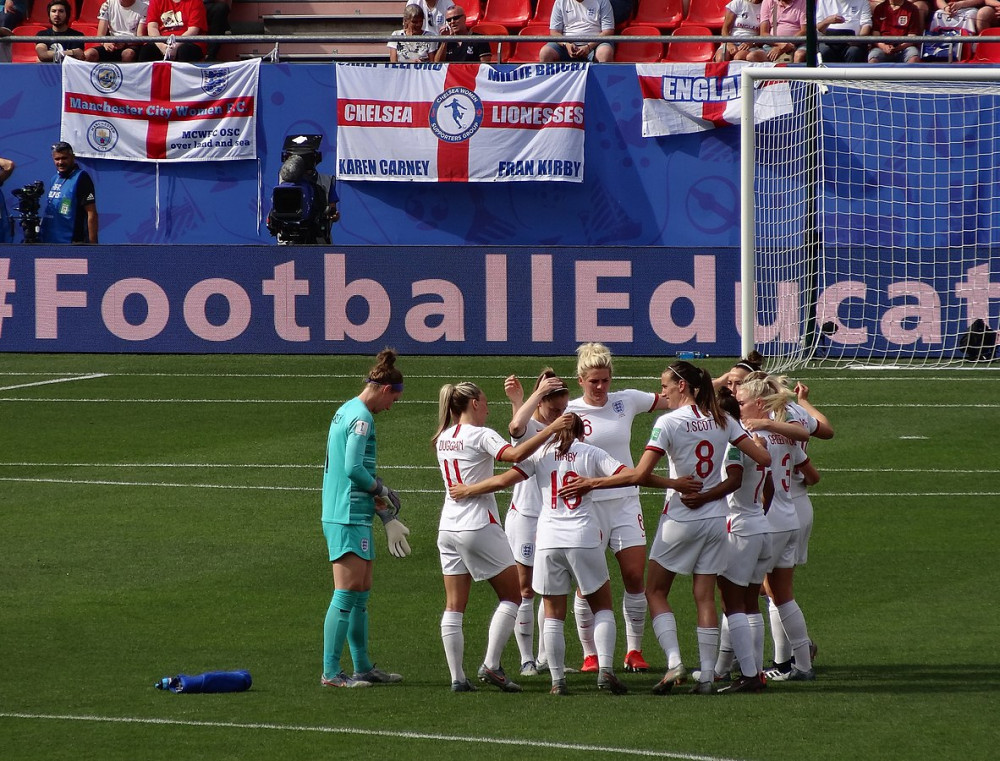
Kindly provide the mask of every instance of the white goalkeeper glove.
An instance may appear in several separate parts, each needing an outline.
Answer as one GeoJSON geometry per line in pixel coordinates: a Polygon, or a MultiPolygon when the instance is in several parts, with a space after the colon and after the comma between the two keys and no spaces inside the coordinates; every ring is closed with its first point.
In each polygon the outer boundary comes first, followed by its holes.
{"type": "MultiPolygon", "coordinates": [[[[381,478],[376,477],[376,489],[373,496],[380,497],[388,502],[388,507],[384,512],[388,513],[388,517],[390,520],[398,514],[401,508],[401,501],[397,492],[391,489],[384,484],[381,478]]],[[[383,516],[383,523],[387,519],[383,516]]]]}
{"type": "Polygon", "coordinates": [[[410,532],[408,528],[397,519],[394,518],[385,523],[384,526],[386,532],[389,551],[395,557],[402,558],[410,555],[411,549],[406,538],[410,532]]]}

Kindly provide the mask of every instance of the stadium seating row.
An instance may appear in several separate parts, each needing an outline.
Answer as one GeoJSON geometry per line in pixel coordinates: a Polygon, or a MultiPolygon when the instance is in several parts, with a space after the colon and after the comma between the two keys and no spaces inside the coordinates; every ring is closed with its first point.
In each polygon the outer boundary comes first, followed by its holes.
{"type": "MultiPolygon", "coordinates": [[[[638,0],[635,12],[628,24],[643,24],[656,27],[661,30],[675,29],[683,25],[698,25],[717,31],[722,27],[727,0],[690,0],[687,16],[683,15],[682,0],[638,0]]],[[[510,33],[516,33],[529,24],[547,24],[550,17],[554,0],[538,0],[533,12],[531,0],[488,0],[480,21],[504,26],[510,33]]]]}

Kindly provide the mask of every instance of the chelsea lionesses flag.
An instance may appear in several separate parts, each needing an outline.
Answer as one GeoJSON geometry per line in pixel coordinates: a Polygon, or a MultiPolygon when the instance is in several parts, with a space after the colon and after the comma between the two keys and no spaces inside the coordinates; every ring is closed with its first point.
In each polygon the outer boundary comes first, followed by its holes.
{"type": "Polygon", "coordinates": [[[337,64],[337,175],[339,180],[444,182],[541,181],[583,182],[587,63],[510,65],[460,64],[416,65],[337,64]]]}
{"type": "Polygon", "coordinates": [[[63,95],[61,137],[73,145],[77,156],[142,161],[178,161],[255,159],[257,154],[256,124],[259,60],[205,66],[168,62],[118,64],[114,63],[87,64],[67,57],[62,66],[63,95]]]}

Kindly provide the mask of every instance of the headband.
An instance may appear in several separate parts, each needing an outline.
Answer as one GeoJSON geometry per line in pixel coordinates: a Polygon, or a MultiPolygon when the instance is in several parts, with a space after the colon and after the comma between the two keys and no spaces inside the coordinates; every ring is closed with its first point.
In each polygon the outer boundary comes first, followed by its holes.
{"type": "Polygon", "coordinates": [[[383,386],[389,386],[393,392],[403,392],[404,388],[404,384],[402,382],[396,383],[385,383],[374,379],[369,376],[366,378],[366,382],[375,384],[383,386]]]}
{"type": "Polygon", "coordinates": [[[747,362],[741,361],[734,365],[735,368],[740,368],[745,369],[749,372],[754,372],[758,371],[751,365],[747,362]]]}

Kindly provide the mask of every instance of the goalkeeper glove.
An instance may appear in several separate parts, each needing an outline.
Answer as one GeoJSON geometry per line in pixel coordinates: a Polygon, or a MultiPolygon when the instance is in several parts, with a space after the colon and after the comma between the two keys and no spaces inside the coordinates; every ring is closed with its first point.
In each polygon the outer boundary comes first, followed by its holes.
{"type": "Polygon", "coordinates": [[[395,517],[399,512],[401,508],[401,501],[397,492],[385,486],[381,478],[376,477],[376,489],[373,495],[387,500],[390,507],[385,511],[390,513],[389,518],[395,517]]]}
{"type": "Polygon", "coordinates": [[[397,519],[392,519],[384,524],[386,532],[389,551],[394,557],[401,558],[410,555],[411,549],[406,538],[410,532],[408,528],[397,519]]]}

